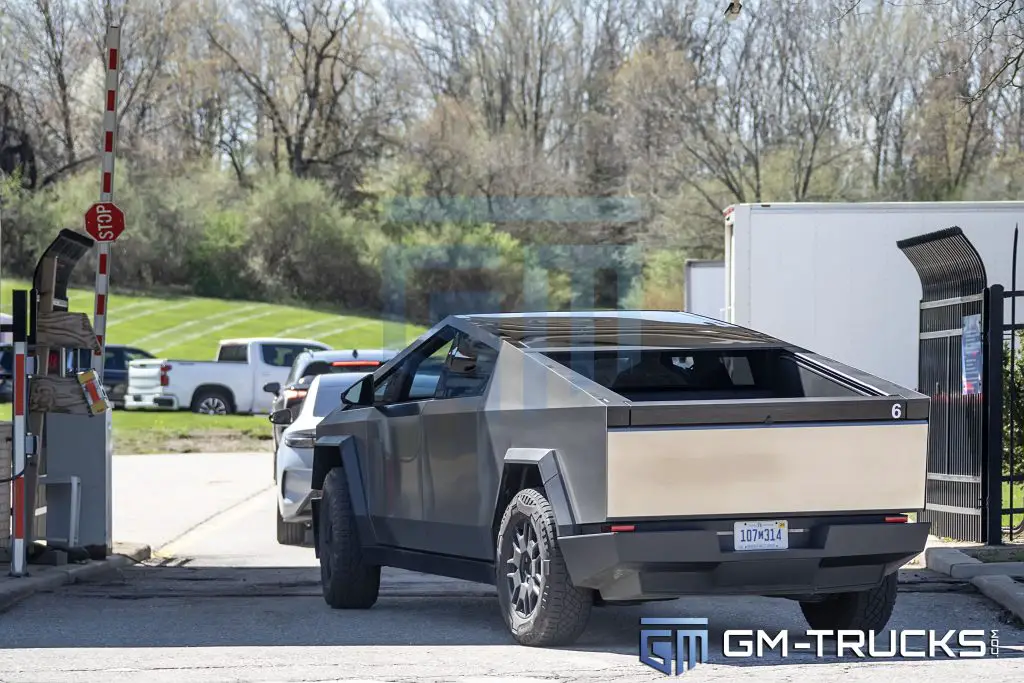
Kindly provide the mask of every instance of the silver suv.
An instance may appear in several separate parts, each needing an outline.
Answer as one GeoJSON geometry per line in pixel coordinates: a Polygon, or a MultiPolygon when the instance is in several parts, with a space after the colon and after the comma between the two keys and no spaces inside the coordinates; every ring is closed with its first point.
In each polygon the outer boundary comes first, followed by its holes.
{"type": "MultiPolygon", "coordinates": [[[[298,354],[293,363],[290,373],[283,384],[272,382],[264,385],[263,390],[275,396],[270,412],[286,409],[292,410],[292,419],[296,419],[312,380],[316,375],[349,372],[367,373],[372,371],[395,356],[397,351],[379,349],[367,350],[354,349],[346,350],[306,351],[298,354]]],[[[276,453],[281,435],[286,426],[281,425],[273,425],[274,449],[276,453]]]]}

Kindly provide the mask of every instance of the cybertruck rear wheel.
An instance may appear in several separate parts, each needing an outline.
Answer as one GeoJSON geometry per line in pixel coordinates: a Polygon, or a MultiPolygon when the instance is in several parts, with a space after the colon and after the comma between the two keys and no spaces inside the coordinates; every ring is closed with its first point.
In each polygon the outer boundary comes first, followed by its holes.
{"type": "Polygon", "coordinates": [[[553,511],[542,490],[526,489],[516,494],[506,509],[499,528],[497,545],[496,584],[503,616],[515,640],[522,645],[542,647],[566,645],[575,641],[586,628],[593,601],[592,591],[575,587],[572,583],[557,541],[557,528],[553,511]]]}
{"type": "Polygon", "coordinates": [[[819,602],[801,602],[801,609],[810,628],[818,630],[868,630],[880,631],[884,629],[892,614],[897,596],[897,573],[887,575],[881,585],[866,591],[838,594],[830,596],[819,602]]]}
{"type": "Polygon", "coordinates": [[[367,609],[373,606],[378,599],[381,567],[364,563],[345,470],[341,467],[335,467],[327,475],[323,484],[322,497],[319,507],[320,514],[318,535],[322,590],[326,603],[336,609],[367,609]]]}

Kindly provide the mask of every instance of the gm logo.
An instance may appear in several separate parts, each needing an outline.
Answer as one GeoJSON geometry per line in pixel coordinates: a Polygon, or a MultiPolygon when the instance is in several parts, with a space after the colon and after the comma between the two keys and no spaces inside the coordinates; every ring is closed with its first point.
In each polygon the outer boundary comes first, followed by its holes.
{"type": "Polygon", "coordinates": [[[699,663],[705,663],[708,658],[708,618],[640,618],[640,648],[639,659],[643,663],[667,675],[672,675],[675,661],[675,676],[693,668],[699,663]],[[650,628],[656,626],[661,628],[650,628]]]}

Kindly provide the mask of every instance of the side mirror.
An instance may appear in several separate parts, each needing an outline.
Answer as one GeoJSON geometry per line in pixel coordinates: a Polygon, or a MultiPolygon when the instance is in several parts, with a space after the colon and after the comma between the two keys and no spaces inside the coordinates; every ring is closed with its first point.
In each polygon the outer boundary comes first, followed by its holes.
{"type": "Polygon", "coordinates": [[[279,425],[290,425],[293,421],[292,414],[290,409],[281,409],[270,414],[269,419],[272,424],[279,425]]]}
{"type": "Polygon", "coordinates": [[[263,391],[268,393],[275,394],[279,393],[281,387],[280,383],[276,382],[271,382],[263,385],[263,391]]]}

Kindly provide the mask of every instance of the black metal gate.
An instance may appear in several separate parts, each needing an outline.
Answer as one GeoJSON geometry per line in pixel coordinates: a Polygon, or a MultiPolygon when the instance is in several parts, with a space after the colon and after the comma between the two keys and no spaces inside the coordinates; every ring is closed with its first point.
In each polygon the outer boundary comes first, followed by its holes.
{"type": "Polygon", "coordinates": [[[985,358],[1001,359],[1002,334],[988,334],[990,314],[997,316],[1000,330],[1002,325],[1002,291],[995,306],[990,306],[991,294],[983,261],[958,226],[896,242],[899,248],[911,262],[920,277],[923,295],[920,304],[919,391],[931,397],[926,503],[923,519],[932,523],[932,534],[966,541],[998,543],[1001,536],[999,515],[991,520],[986,502],[993,495],[1000,497],[998,482],[993,490],[987,474],[997,468],[987,466],[994,452],[996,464],[1001,462],[1001,426],[990,421],[988,403],[994,399],[1001,405],[1001,363],[985,363],[985,358]],[[997,356],[990,352],[994,344],[997,356]]]}

